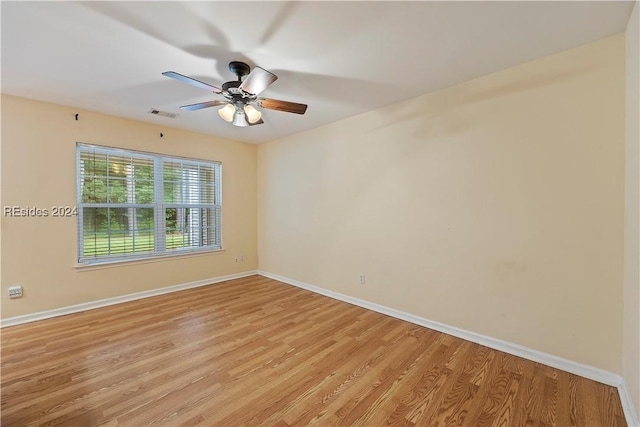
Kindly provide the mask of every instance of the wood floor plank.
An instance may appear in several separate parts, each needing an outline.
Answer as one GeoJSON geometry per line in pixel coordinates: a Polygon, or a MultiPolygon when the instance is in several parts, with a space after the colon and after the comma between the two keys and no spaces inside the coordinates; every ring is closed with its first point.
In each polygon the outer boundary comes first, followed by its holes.
{"type": "Polygon", "coordinates": [[[329,425],[398,426],[625,426],[617,389],[561,371],[260,276],[244,278],[2,329],[0,372],[1,426],[97,426],[114,427],[147,425],[260,426],[329,425]]]}
{"type": "Polygon", "coordinates": [[[552,408],[543,408],[545,396],[545,383],[546,379],[543,368],[538,364],[529,364],[529,366],[524,368],[523,372],[523,376],[521,384],[522,389],[519,395],[518,405],[520,409],[516,415],[515,421],[520,425],[534,427],[540,425],[540,420],[543,410],[552,411],[552,408]]]}

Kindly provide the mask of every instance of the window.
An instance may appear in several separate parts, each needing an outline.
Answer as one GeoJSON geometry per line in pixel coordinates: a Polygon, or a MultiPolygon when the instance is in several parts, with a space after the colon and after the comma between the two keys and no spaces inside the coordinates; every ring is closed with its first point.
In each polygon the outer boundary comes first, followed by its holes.
{"type": "Polygon", "coordinates": [[[161,256],[197,251],[221,249],[221,164],[217,162],[171,157],[155,154],[89,145],[78,143],[77,147],[78,239],[78,263],[90,263],[161,256]]]}

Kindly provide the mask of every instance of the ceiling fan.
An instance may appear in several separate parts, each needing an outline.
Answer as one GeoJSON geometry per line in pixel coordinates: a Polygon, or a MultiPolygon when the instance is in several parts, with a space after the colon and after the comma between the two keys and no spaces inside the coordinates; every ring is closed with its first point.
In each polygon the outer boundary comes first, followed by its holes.
{"type": "Polygon", "coordinates": [[[299,114],[304,114],[307,108],[306,104],[297,103],[267,98],[259,98],[258,95],[277,79],[276,75],[260,67],[256,66],[251,70],[248,64],[233,60],[229,65],[229,70],[237,76],[237,80],[225,82],[220,88],[172,71],[162,72],[163,75],[213,92],[223,96],[227,100],[215,100],[182,106],[179,108],[189,110],[197,110],[217,106],[224,106],[217,111],[222,119],[235,125],[241,127],[263,124],[262,113],[256,107],[269,109],[299,114]]]}

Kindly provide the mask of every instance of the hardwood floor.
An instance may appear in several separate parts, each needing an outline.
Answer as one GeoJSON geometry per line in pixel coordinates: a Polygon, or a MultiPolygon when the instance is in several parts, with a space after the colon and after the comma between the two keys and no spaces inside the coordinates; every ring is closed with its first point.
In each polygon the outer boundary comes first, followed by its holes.
{"type": "Polygon", "coordinates": [[[345,425],[514,426],[625,426],[617,389],[580,377],[259,276],[246,278],[3,329],[2,334],[1,375],[1,426],[56,425],[81,426],[202,425],[235,426],[345,425]]]}

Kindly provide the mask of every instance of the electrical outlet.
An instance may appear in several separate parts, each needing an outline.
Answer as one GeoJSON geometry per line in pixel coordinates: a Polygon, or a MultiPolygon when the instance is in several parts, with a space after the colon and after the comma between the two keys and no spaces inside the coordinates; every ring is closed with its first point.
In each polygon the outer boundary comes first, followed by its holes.
{"type": "Polygon", "coordinates": [[[244,257],[243,255],[239,255],[234,258],[234,262],[244,262],[244,257]]]}
{"type": "Polygon", "coordinates": [[[8,294],[10,299],[12,299],[22,297],[23,292],[22,287],[21,285],[16,285],[8,288],[8,294]]]}
{"type": "Polygon", "coordinates": [[[365,284],[365,273],[360,273],[359,276],[359,283],[361,284],[365,284]]]}

